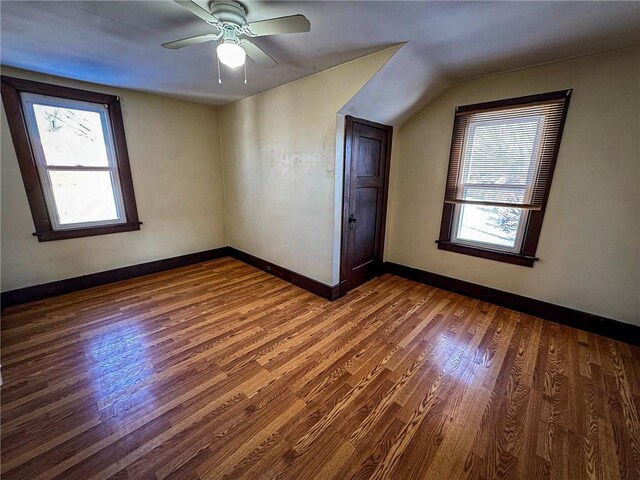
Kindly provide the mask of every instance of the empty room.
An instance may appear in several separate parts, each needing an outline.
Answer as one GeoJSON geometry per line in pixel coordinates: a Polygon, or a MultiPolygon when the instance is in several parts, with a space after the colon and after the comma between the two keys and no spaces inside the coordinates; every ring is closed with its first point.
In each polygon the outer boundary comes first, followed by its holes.
{"type": "Polygon", "coordinates": [[[640,1],[259,1],[255,0],[5,1],[0,1],[1,124],[0,193],[0,474],[3,479],[449,480],[466,479],[640,480],[640,1]]]}

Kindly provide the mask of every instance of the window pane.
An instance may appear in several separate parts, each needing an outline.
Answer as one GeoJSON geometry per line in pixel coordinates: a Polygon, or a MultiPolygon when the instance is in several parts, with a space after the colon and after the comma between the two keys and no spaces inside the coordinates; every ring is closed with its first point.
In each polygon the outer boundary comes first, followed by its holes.
{"type": "Polygon", "coordinates": [[[468,186],[464,186],[464,191],[463,198],[470,201],[500,203],[523,203],[525,199],[526,191],[525,187],[513,187],[509,186],[505,187],[468,186]]]}
{"type": "Polygon", "coordinates": [[[476,122],[469,124],[465,154],[463,161],[463,184],[488,184],[529,185],[532,181],[532,167],[536,160],[537,151],[536,147],[539,127],[541,116],[523,118],[476,122]]]}
{"type": "Polygon", "coordinates": [[[37,104],[33,104],[34,111],[41,143],[44,151],[45,161],[48,165],[65,166],[108,166],[108,159],[102,124],[102,116],[99,112],[37,104]]]}
{"type": "Polygon", "coordinates": [[[95,222],[109,220],[117,220],[118,217],[111,180],[111,175],[109,171],[49,171],[55,202],[61,225],[88,222],[95,222]]]}
{"type": "Polygon", "coordinates": [[[460,210],[459,221],[457,232],[457,239],[462,240],[492,244],[498,246],[511,248],[515,247],[519,224],[522,217],[522,209],[517,208],[499,207],[491,207],[472,205],[459,205],[460,210]]]}

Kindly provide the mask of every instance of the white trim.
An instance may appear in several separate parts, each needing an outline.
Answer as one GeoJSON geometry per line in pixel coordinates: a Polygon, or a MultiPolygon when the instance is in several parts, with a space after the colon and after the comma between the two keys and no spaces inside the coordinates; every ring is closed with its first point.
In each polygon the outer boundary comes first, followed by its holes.
{"type": "MultiPolygon", "coordinates": [[[[513,247],[488,242],[474,241],[466,239],[462,239],[458,237],[461,221],[460,211],[464,206],[464,204],[455,204],[454,211],[451,238],[451,242],[462,245],[481,248],[485,248],[489,249],[515,253],[520,253],[521,248],[524,238],[524,230],[528,220],[529,211],[525,209],[520,209],[521,213],[513,247]]],[[[502,208],[518,208],[516,207],[499,207],[502,208]]]]}
{"type": "MultiPolygon", "coordinates": [[[[491,120],[470,121],[465,129],[461,155],[461,161],[457,189],[461,189],[464,198],[466,188],[473,188],[482,190],[484,188],[490,189],[499,188],[519,190],[524,190],[524,201],[530,200],[534,185],[535,177],[539,164],[540,143],[543,124],[545,120],[545,115],[532,115],[527,117],[518,118],[517,123],[534,120],[537,122],[536,134],[527,172],[527,181],[526,185],[518,184],[483,184],[465,183],[465,175],[469,175],[473,160],[472,156],[468,155],[469,139],[472,138],[477,127],[483,125],[503,124],[508,123],[501,119],[491,120]]],[[[458,237],[462,220],[461,212],[465,205],[461,203],[454,206],[453,221],[451,235],[451,242],[462,245],[515,253],[520,253],[524,237],[524,232],[530,210],[518,207],[516,203],[509,207],[499,205],[499,208],[518,208],[521,212],[513,247],[487,242],[464,239],[458,237]]]]}

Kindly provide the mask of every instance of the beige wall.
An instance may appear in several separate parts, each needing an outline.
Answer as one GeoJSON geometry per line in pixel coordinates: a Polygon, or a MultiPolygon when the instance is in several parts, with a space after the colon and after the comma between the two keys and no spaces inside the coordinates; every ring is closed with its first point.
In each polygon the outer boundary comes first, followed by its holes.
{"type": "MultiPolygon", "coordinates": [[[[640,47],[495,76],[454,85],[395,132],[385,259],[434,272],[640,325],[640,47]],[[541,260],[531,269],[437,250],[434,242],[438,234],[455,106],[567,88],[574,89],[538,251],[541,260]]],[[[2,73],[120,95],[122,104],[136,197],[143,226],[141,231],[43,243],[37,242],[4,112],[1,121],[1,229],[2,291],[227,245],[235,247],[328,284],[336,283],[339,249],[339,214],[342,178],[337,113],[395,52],[392,48],[237,102],[220,109],[135,92],[96,86],[5,68],[2,73]],[[226,235],[223,175],[226,192],[226,235]]]]}
{"type": "Polygon", "coordinates": [[[336,196],[341,194],[342,174],[342,156],[336,154],[336,114],[396,51],[397,47],[379,52],[234,103],[221,109],[221,136],[226,196],[229,245],[327,284],[334,284],[336,279],[335,234],[339,227],[335,222],[336,196]]]}
{"type": "Polygon", "coordinates": [[[640,325],[640,48],[634,48],[485,78],[455,85],[425,108],[398,130],[395,155],[393,159],[386,255],[387,260],[632,323],[640,325]],[[532,269],[438,250],[434,242],[438,238],[455,106],[557,90],[574,88],[537,253],[540,259],[532,269]]]}
{"type": "Polygon", "coordinates": [[[209,249],[227,245],[224,214],[224,206],[217,109],[205,106],[131,91],[115,89],[55,78],[3,67],[3,74],[120,95],[139,217],[144,224],[139,231],[40,243],[32,235],[34,228],[9,131],[4,110],[1,121],[1,241],[2,291],[209,249]]]}

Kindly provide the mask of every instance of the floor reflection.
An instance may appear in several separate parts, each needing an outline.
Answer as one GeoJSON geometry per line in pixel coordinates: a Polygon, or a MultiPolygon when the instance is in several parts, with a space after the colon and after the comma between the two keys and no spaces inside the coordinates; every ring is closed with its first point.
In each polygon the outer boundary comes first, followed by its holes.
{"type": "Polygon", "coordinates": [[[85,347],[85,354],[90,363],[90,374],[94,388],[94,392],[100,411],[109,407],[110,412],[109,416],[115,419],[134,408],[138,409],[143,406],[145,410],[154,408],[155,402],[155,396],[149,387],[150,381],[155,372],[144,345],[140,342],[140,338],[144,338],[144,332],[137,326],[127,323],[92,339],[85,347]]]}

